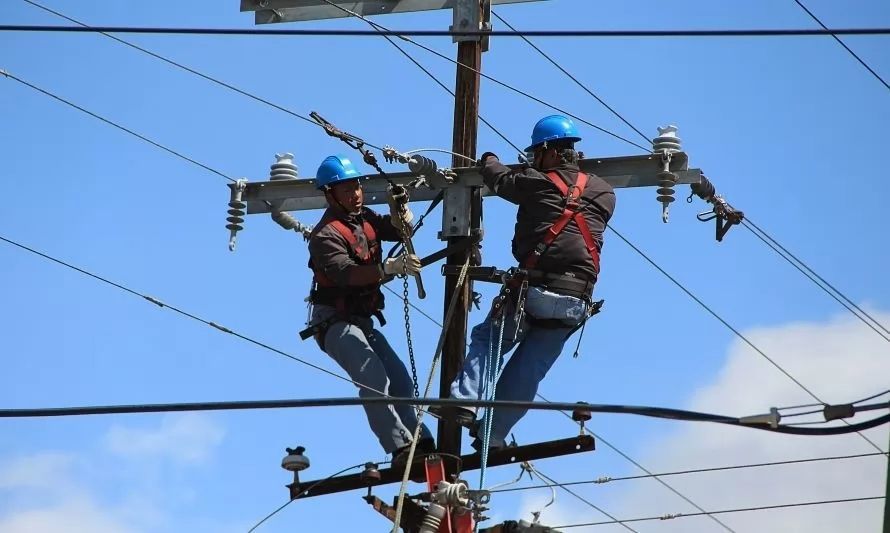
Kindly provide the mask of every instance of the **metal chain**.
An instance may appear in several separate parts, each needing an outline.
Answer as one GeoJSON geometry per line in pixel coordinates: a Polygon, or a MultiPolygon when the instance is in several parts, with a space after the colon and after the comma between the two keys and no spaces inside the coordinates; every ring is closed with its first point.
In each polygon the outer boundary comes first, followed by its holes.
{"type": "Polygon", "coordinates": [[[410,303],[409,298],[409,285],[407,271],[407,254],[403,254],[402,258],[403,266],[403,291],[402,295],[406,338],[415,399],[419,397],[419,389],[414,351],[410,321],[410,316],[409,307],[410,303]]]}

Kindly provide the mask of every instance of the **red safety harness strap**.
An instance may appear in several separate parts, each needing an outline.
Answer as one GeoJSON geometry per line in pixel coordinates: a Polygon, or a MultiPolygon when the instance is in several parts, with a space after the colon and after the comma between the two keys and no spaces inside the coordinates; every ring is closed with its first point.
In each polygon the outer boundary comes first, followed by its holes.
{"type": "Polygon", "coordinates": [[[579,199],[583,193],[588,182],[588,175],[582,172],[578,173],[576,183],[570,188],[560,177],[557,172],[549,172],[545,175],[564,196],[566,200],[563,211],[546,232],[542,240],[526,258],[523,266],[530,269],[535,267],[541,257],[571,221],[575,222],[583,239],[596,269],[599,270],[599,248],[580,209],[579,199]]]}

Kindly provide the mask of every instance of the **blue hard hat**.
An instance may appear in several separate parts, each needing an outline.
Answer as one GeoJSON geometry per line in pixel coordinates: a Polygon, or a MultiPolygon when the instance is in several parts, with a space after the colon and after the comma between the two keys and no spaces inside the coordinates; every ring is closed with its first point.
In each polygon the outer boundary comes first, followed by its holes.
{"type": "Polygon", "coordinates": [[[333,155],[325,158],[319,167],[316,173],[316,187],[319,189],[324,189],[337,183],[359,179],[361,175],[350,160],[349,158],[343,155],[333,155]]]}
{"type": "Polygon", "coordinates": [[[539,120],[535,125],[532,133],[531,144],[525,151],[530,151],[545,142],[560,139],[576,142],[581,140],[573,121],[566,117],[561,115],[550,115],[539,120]]]}

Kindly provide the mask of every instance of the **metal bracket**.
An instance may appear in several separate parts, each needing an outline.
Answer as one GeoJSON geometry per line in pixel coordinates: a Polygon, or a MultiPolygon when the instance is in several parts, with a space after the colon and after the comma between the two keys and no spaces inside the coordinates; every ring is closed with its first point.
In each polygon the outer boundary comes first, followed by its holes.
{"type": "MultiPolygon", "coordinates": [[[[449,30],[453,32],[480,31],[489,31],[491,28],[491,0],[453,0],[453,23],[449,30]]],[[[476,35],[474,36],[452,36],[453,42],[463,42],[482,41],[483,51],[487,51],[488,47],[488,37],[476,35]]]]}
{"type": "MultiPolygon", "coordinates": [[[[487,468],[520,463],[527,461],[592,451],[596,448],[594,438],[588,434],[569,438],[516,447],[508,447],[493,451],[489,454],[487,468]]],[[[300,499],[329,494],[400,482],[404,473],[404,468],[389,468],[379,470],[380,480],[369,480],[358,474],[340,476],[327,479],[322,483],[318,480],[301,482],[287,485],[291,499],[300,499]],[[311,492],[305,493],[311,488],[311,492]]],[[[480,454],[474,453],[461,456],[459,464],[462,472],[479,469],[481,460],[480,454]]],[[[411,467],[410,477],[422,477],[425,471],[423,462],[416,462],[411,467]]]]}

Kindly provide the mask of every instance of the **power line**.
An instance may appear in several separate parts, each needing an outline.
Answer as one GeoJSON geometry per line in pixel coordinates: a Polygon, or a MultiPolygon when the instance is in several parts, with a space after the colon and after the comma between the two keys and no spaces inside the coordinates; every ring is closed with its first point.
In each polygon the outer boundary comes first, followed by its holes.
{"type": "MultiPolygon", "coordinates": [[[[389,36],[383,35],[383,31],[382,27],[366,18],[352,11],[332,3],[328,0],[324,0],[334,7],[336,7],[353,16],[357,16],[369,24],[377,33],[381,35],[405,57],[424,73],[439,86],[454,98],[456,98],[455,92],[440,80],[418,61],[401,47],[389,36]]],[[[479,120],[483,123],[504,141],[518,152],[524,153],[519,147],[509,140],[509,138],[480,114],[477,114],[479,120]]]]}
{"type": "MultiPolygon", "coordinates": [[[[884,456],[881,452],[871,452],[871,453],[790,460],[716,467],[694,469],[666,472],[655,474],[637,475],[617,477],[605,476],[595,479],[562,483],[567,486],[612,483],[610,482],[655,478],[665,476],[672,476],[714,472],[777,466],[851,459],[884,456]]],[[[533,486],[515,487],[491,490],[490,492],[511,492],[546,488],[546,485],[531,485],[533,486]]]]}
{"type": "Polygon", "coordinates": [[[39,87],[23,79],[4,70],[0,70],[0,74],[19,83],[54,99],[91,116],[103,122],[129,134],[139,139],[165,151],[177,157],[200,167],[210,172],[220,176],[232,182],[237,180],[220,171],[197,161],[181,153],[148,138],[132,130],[57,95],[49,91],[39,87]]]}
{"type": "MultiPolygon", "coordinates": [[[[632,243],[613,227],[609,225],[606,226],[610,230],[679,288],[684,292],[706,311],[710,314],[736,335],[736,336],[770,363],[810,396],[818,402],[825,403],[808,388],[752,342],[751,340],[714,311],[711,307],[706,304],[641,250],[632,243]]],[[[860,437],[866,441],[873,447],[879,451],[885,453],[882,448],[875,443],[866,435],[859,433],[860,437]]]]}
{"type": "Polygon", "coordinates": [[[794,0],[797,5],[802,9],[817,23],[825,30],[830,32],[831,36],[854,58],[876,78],[880,82],[890,91],[890,84],[886,81],[838,37],[840,33],[831,30],[799,0],[794,0]]]}
{"type": "MultiPolygon", "coordinates": [[[[0,418],[27,418],[121,414],[278,409],[382,405],[432,406],[541,410],[550,411],[569,410],[581,408],[588,413],[628,415],[693,422],[708,422],[786,434],[817,436],[839,435],[872,428],[890,422],[890,413],[848,426],[805,428],[775,424],[762,420],[761,415],[738,417],[663,407],[584,403],[580,402],[546,402],[499,400],[470,400],[449,398],[411,397],[395,397],[382,395],[371,397],[314,398],[294,399],[200,402],[36,408],[0,409],[0,418]]],[[[847,406],[853,413],[889,409],[890,401],[878,404],[847,406]]]]}
{"type": "MultiPolygon", "coordinates": [[[[872,497],[867,497],[814,501],[753,507],[741,508],[715,511],[711,511],[712,514],[723,514],[758,511],[798,507],[834,504],[878,500],[884,500],[886,496],[874,496],[872,497]]],[[[702,516],[705,513],[681,513],[658,516],[622,520],[622,522],[637,522],[661,520],[669,520],[679,518],[702,516]]],[[[579,527],[584,527],[617,524],[617,521],[606,521],[604,522],[592,522],[553,526],[554,529],[565,529],[579,527]]]]}
{"type": "Polygon", "coordinates": [[[96,274],[0,235],[0,240],[42,258],[80,273],[96,280],[143,299],[159,307],[168,309],[180,315],[214,328],[272,352],[290,359],[367,390],[386,396],[383,392],[357,382],[300,358],[211,321],[205,319],[172,305],[163,302],[158,299],[96,274]]]}
{"type": "MultiPolygon", "coordinates": [[[[315,126],[320,126],[317,122],[306,116],[233,85],[157,53],[104,31],[96,31],[102,35],[150,56],[230,90],[309,123],[315,126]]],[[[33,0],[22,0],[25,2],[44,11],[79,25],[85,28],[95,29],[94,27],[41,4],[33,0]]],[[[381,151],[384,149],[365,140],[364,144],[381,151]]]]}
{"type": "Polygon", "coordinates": [[[630,531],[636,533],[636,530],[632,528],[614,516],[592,502],[565,486],[566,484],[558,482],[543,473],[535,467],[529,464],[530,467],[533,473],[537,474],[542,480],[551,484],[548,487],[556,486],[563,490],[585,504],[610,518],[614,524],[618,524],[630,531]]]}
{"type": "Polygon", "coordinates": [[[864,310],[838,289],[818,274],[802,260],[797,257],[747,217],[741,222],[752,234],[773,250],[827,294],[833,298],[861,321],[885,340],[890,341],[890,337],[884,334],[890,335],[890,330],[879,321],[864,310]],[[882,328],[884,333],[877,329],[882,328]]]}
{"type": "Polygon", "coordinates": [[[804,36],[869,35],[890,35],[890,28],[878,27],[868,28],[818,29],[740,29],[694,30],[540,30],[506,31],[500,30],[478,31],[422,30],[415,29],[401,30],[387,30],[381,33],[374,31],[342,29],[264,29],[218,28],[150,27],[102,26],[89,27],[50,25],[15,25],[5,24],[0,26],[0,31],[81,33],[112,33],[234,36],[328,36],[337,37],[352,36],[357,37],[388,36],[441,37],[478,37],[482,36],[505,37],[570,37],[601,38],[694,37],[781,37],[804,36]]]}
{"type": "MultiPolygon", "coordinates": [[[[312,490],[333,478],[348,471],[365,466],[365,462],[360,464],[351,466],[344,468],[325,478],[318,481],[307,488],[303,493],[307,493],[312,490]]],[[[249,529],[247,533],[251,533],[258,529],[260,525],[261,525],[270,519],[297,499],[291,499],[267,515],[249,529]]],[[[377,465],[388,463],[391,461],[385,461],[383,462],[378,462],[377,465]]]]}
{"type": "MultiPolygon", "coordinates": [[[[471,71],[480,76],[520,95],[573,118],[597,130],[638,148],[648,153],[650,149],[574,114],[556,105],[539,98],[525,91],[448,56],[430,47],[404,36],[399,36],[400,39],[426,51],[457,66],[471,71]]],[[[327,4],[340,10],[367,23],[373,28],[385,32],[391,30],[354,11],[334,3],[330,0],[323,0],[327,4]]],[[[450,93],[454,93],[440,82],[421,65],[394,43],[390,38],[385,37],[392,43],[416,65],[424,71],[450,93]]],[[[481,120],[491,127],[481,116],[481,120]]],[[[644,139],[649,140],[643,135],[644,139]]]]}
{"type": "MultiPolygon", "coordinates": [[[[647,142],[652,141],[647,136],[601,98],[556,61],[549,55],[536,45],[526,36],[522,36],[523,40],[549,62],[569,78],[579,87],[597,101],[647,142]]],[[[512,25],[499,15],[492,10],[492,15],[512,31],[517,31],[512,25]]],[[[641,147],[647,153],[650,149],[641,147]]]]}

